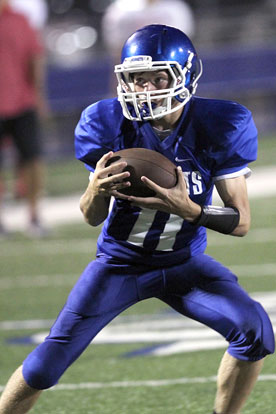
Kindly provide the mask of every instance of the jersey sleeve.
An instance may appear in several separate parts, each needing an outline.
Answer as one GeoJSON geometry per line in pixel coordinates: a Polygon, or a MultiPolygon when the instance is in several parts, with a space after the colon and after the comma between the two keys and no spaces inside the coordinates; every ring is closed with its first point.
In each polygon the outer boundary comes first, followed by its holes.
{"type": "Polygon", "coordinates": [[[75,130],[75,157],[85,163],[86,168],[90,171],[94,171],[97,162],[105,153],[115,150],[118,139],[118,127],[121,115],[114,113],[114,105],[112,100],[104,100],[91,105],[84,110],[78,123],[75,130]]]}
{"type": "Polygon", "coordinates": [[[257,130],[250,111],[246,108],[237,104],[230,120],[228,118],[227,126],[224,133],[218,139],[218,149],[216,147],[215,162],[212,174],[214,182],[215,181],[225,178],[232,178],[241,175],[249,176],[251,172],[248,166],[249,163],[255,161],[257,157],[257,130]]]}

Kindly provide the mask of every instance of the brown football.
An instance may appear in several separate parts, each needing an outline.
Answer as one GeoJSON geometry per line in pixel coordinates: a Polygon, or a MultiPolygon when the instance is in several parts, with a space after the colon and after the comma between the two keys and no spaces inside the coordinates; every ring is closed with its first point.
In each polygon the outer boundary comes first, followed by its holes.
{"type": "Polygon", "coordinates": [[[130,176],[125,181],[131,181],[131,186],[118,191],[124,194],[140,197],[147,197],[154,196],[155,192],[147,187],[141,180],[141,176],[145,176],[160,186],[166,188],[171,188],[175,186],[177,182],[176,167],[170,160],[160,153],[155,151],[143,148],[132,148],[128,149],[124,149],[114,153],[112,158],[107,162],[106,167],[113,163],[124,161],[128,164],[123,171],[130,171],[130,176]]]}

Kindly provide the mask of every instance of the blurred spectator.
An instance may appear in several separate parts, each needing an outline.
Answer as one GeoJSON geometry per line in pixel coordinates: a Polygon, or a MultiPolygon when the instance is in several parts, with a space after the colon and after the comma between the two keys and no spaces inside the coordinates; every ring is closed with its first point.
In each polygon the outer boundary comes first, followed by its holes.
{"type": "MultiPolygon", "coordinates": [[[[114,65],[120,63],[121,46],[130,35],[138,29],[146,25],[157,23],[173,26],[178,28],[188,35],[188,37],[193,38],[195,27],[193,12],[188,4],[181,0],[115,0],[106,10],[102,22],[102,34],[104,43],[114,65]]],[[[112,93],[115,88],[115,77],[113,74],[110,89],[111,87],[112,93]]]]}
{"type": "MultiPolygon", "coordinates": [[[[40,31],[45,27],[48,17],[48,5],[46,0],[9,0],[9,4],[12,9],[24,15],[27,19],[30,25],[36,30],[40,31]]],[[[24,168],[24,160],[20,160],[20,154],[18,154],[15,167],[16,173],[16,178],[14,186],[14,197],[17,199],[25,198],[27,189],[26,188],[26,184],[24,178],[24,173],[22,169],[24,168]]]]}
{"type": "Polygon", "coordinates": [[[9,0],[10,6],[16,11],[25,15],[28,20],[30,24],[34,29],[41,30],[45,26],[48,16],[48,5],[46,0],[9,0]]]}
{"type": "MultiPolygon", "coordinates": [[[[23,167],[20,171],[23,175],[26,186],[26,195],[29,211],[29,224],[27,228],[28,235],[35,237],[41,237],[46,234],[39,217],[38,204],[43,183],[44,169],[41,157],[41,146],[39,136],[39,117],[47,112],[43,93],[44,81],[44,57],[43,48],[37,32],[31,27],[28,21],[23,15],[16,12],[10,7],[9,0],[0,0],[0,129],[0,138],[9,137],[13,140],[23,167]]],[[[0,232],[4,233],[4,226],[0,219],[0,232]]],[[[0,199],[3,194],[3,190],[0,199]]]]}

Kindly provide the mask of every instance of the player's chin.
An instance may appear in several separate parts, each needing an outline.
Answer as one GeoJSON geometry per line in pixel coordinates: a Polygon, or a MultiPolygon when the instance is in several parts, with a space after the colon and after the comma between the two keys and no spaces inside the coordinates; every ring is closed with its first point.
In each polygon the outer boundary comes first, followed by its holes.
{"type": "MultiPolygon", "coordinates": [[[[151,101],[150,101],[153,106],[154,104],[154,107],[162,106],[164,100],[162,99],[151,99],[151,101]]],[[[149,102],[145,99],[146,100],[141,100],[141,102],[140,102],[142,106],[145,105],[149,104],[147,103],[149,102]]]]}
{"type": "Polygon", "coordinates": [[[163,105],[164,99],[152,99],[151,101],[154,106],[155,104],[155,107],[158,107],[163,105]]]}

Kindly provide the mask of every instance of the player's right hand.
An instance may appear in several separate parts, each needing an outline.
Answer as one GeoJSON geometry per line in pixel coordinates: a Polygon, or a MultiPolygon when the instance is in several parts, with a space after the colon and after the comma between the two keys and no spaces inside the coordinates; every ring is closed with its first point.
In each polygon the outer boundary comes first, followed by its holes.
{"type": "Polygon", "coordinates": [[[113,156],[113,152],[111,151],[105,154],[104,154],[102,158],[97,162],[93,177],[90,183],[90,187],[92,187],[94,195],[109,196],[115,195],[119,190],[130,186],[130,181],[122,181],[126,179],[130,176],[129,171],[123,171],[127,164],[127,163],[123,161],[119,163],[114,163],[106,167],[108,160],[113,156]]]}

